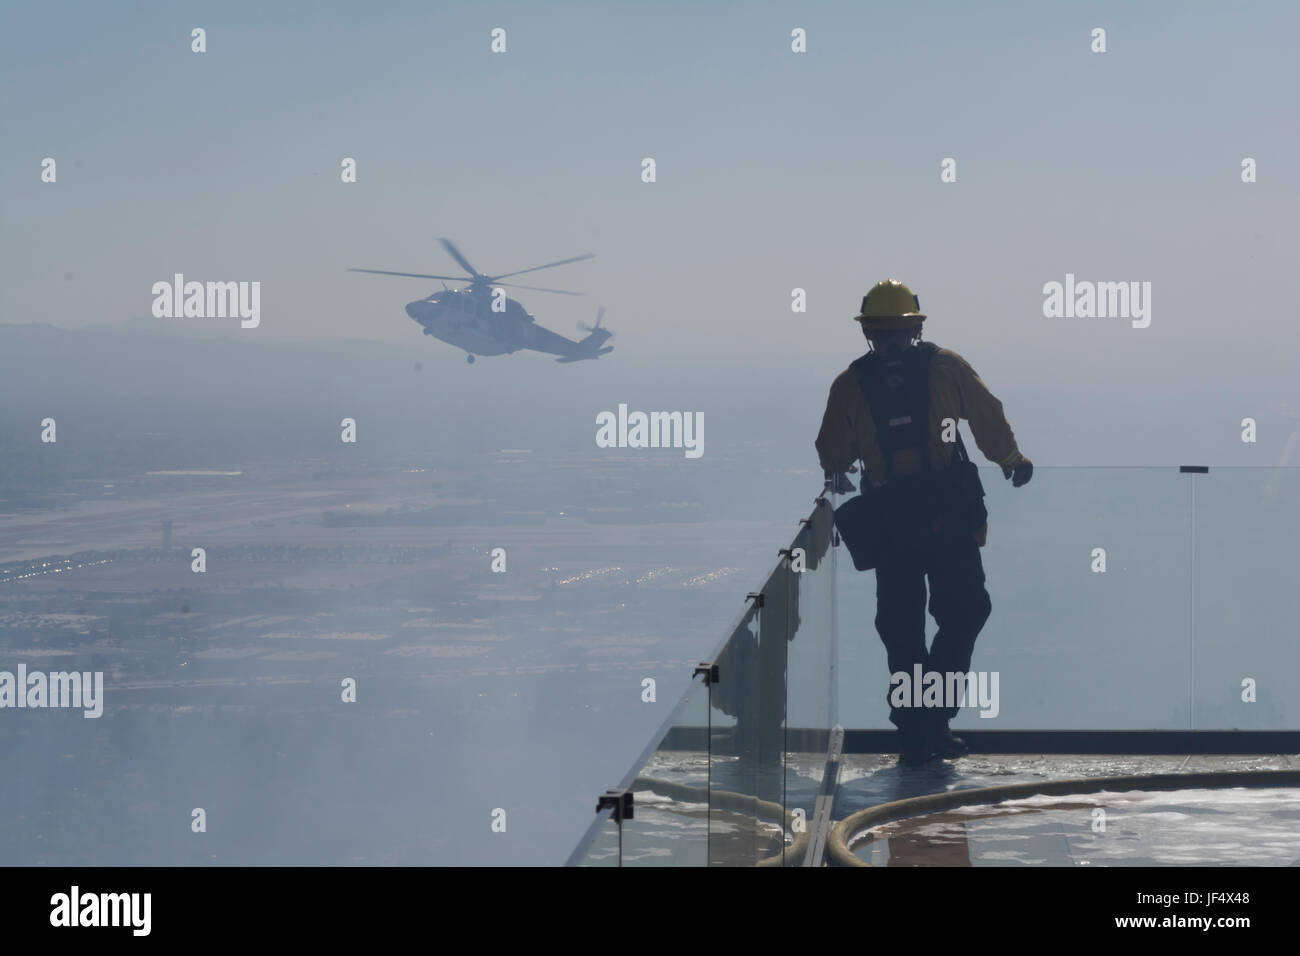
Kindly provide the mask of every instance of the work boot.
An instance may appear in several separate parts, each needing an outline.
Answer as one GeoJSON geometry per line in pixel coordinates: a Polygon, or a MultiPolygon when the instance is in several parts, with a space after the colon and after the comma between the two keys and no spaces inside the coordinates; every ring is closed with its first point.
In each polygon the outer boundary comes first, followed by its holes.
{"type": "Polygon", "coordinates": [[[941,718],[937,724],[932,728],[930,740],[930,749],[933,755],[941,759],[956,759],[969,754],[969,747],[962,739],[953,735],[949,728],[947,719],[941,718]]]}
{"type": "Polygon", "coordinates": [[[931,754],[930,735],[925,725],[920,721],[913,720],[899,727],[898,731],[899,749],[899,765],[906,767],[921,767],[929,760],[931,754]]]}

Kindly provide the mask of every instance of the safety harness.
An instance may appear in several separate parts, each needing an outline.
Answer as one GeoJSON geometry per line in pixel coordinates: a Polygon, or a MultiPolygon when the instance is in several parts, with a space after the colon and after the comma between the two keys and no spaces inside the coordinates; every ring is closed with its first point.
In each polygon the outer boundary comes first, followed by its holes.
{"type": "MultiPolygon", "coordinates": [[[[876,428],[876,439],[883,453],[886,485],[894,480],[894,455],[903,449],[917,448],[927,473],[933,471],[929,443],[930,382],[930,361],[939,347],[928,341],[914,346],[885,354],[873,351],[853,362],[851,366],[857,372],[859,383],[876,428]]],[[[969,461],[958,430],[957,437],[957,461],[969,461]]]]}

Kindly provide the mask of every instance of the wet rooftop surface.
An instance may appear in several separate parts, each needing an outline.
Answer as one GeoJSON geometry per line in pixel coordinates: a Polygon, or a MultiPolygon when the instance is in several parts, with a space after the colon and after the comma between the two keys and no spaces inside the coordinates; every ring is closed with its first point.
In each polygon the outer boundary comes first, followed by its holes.
{"type": "MultiPolygon", "coordinates": [[[[1001,865],[1300,865],[1300,792],[1280,787],[1126,792],[1037,797],[950,810],[885,825],[853,848],[860,858],[876,865],[996,866],[1001,865]]],[[[749,865],[781,849],[779,802],[811,819],[824,767],[824,755],[789,754],[784,776],[746,766],[744,761],[685,751],[660,751],[645,765],[635,786],[636,818],[623,826],[624,865],[705,865],[710,856],[714,864],[749,865]],[[708,790],[716,794],[756,794],[769,805],[708,813],[708,790]]],[[[835,823],[861,809],[935,792],[1064,779],[1139,775],[1300,769],[1298,755],[976,755],[915,769],[899,768],[895,754],[853,754],[843,757],[833,815],[835,823]]],[[[592,850],[591,861],[612,864],[617,858],[617,829],[613,825],[592,850]]]]}
{"type": "MultiPolygon", "coordinates": [[[[1217,865],[1300,866],[1300,796],[1294,788],[1196,788],[1155,792],[1124,789],[1118,791],[1064,796],[1039,796],[950,809],[875,827],[853,843],[854,855],[874,865],[905,866],[1156,866],[1217,865]]],[[[1046,780],[1126,775],[1289,770],[1300,766],[1300,759],[1293,755],[1237,756],[977,755],[920,769],[900,769],[895,758],[882,755],[851,755],[843,766],[834,817],[838,820],[859,809],[926,793],[1046,780]]]]}

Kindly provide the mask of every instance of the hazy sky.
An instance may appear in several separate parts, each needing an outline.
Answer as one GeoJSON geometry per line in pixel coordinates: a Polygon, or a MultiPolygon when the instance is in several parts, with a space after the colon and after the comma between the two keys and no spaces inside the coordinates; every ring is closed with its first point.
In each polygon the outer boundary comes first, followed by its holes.
{"type": "MultiPolygon", "coordinates": [[[[599,258],[520,280],[586,291],[587,298],[518,293],[540,322],[568,336],[603,303],[618,350],[605,360],[642,376],[678,358],[774,367],[793,353],[828,356],[827,375],[864,348],[851,317],[866,287],[889,274],[911,283],[930,317],[926,336],[963,354],[1012,397],[1054,390],[1061,405],[1131,407],[1136,415],[1178,416],[1178,400],[1219,382],[1248,408],[1224,414],[1292,415],[1297,347],[1293,290],[1300,128],[1294,46],[1300,11],[1294,3],[419,4],[7,4],[0,22],[0,70],[4,91],[0,157],[0,322],[48,321],[67,328],[150,317],[151,284],[172,277],[262,281],[262,326],[217,325],[226,335],[267,339],[380,338],[408,344],[414,355],[464,357],[418,332],[401,307],[438,283],[346,273],[347,266],[455,274],[436,237],[452,236],[481,271],[504,272],[589,251],[599,258]],[[1044,318],[1044,282],[1078,280],[1151,282],[1151,327],[1138,330],[1123,318],[1044,318]],[[342,157],[358,160],[358,183],[340,183],[342,157]],[[57,184],[39,181],[44,156],[57,159],[57,184]],[[790,311],[792,288],[807,289],[808,313],[790,311]],[[489,52],[493,27],[507,30],[507,53],[489,52]],[[190,30],[207,30],[207,53],[191,53],[190,30]],[[790,52],[793,28],[807,30],[807,53],[790,52]],[[642,158],[656,159],[658,182],[641,182],[642,158]],[[1241,182],[1242,158],[1256,159],[1258,182],[1241,182]],[[1093,27],[1106,28],[1107,53],[1091,52],[1093,27]],[[943,158],[956,159],[956,183],[939,181],[943,158]]],[[[484,361],[541,363],[538,355],[484,361]]]]}

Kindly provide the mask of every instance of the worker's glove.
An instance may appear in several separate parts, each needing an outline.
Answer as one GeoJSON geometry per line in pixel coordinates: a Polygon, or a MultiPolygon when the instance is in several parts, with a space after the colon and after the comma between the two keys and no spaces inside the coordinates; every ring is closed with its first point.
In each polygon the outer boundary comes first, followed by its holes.
{"type": "Polygon", "coordinates": [[[1018,464],[1012,467],[1003,467],[1004,477],[1011,479],[1014,487],[1021,487],[1031,480],[1033,473],[1033,463],[1028,459],[1023,457],[1018,464]]]}

